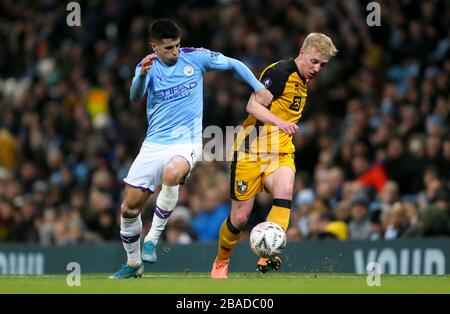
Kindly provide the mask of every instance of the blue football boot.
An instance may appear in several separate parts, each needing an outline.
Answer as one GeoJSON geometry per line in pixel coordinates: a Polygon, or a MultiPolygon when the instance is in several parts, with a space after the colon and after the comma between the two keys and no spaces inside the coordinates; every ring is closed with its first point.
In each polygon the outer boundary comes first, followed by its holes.
{"type": "Polygon", "coordinates": [[[132,267],[126,264],[122,265],[121,269],[117,272],[108,277],[110,279],[127,279],[131,277],[135,277],[136,278],[141,277],[144,272],[144,268],[143,264],[142,264],[137,267],[132,267]]]}
{"type": "Polygon", "coordinates": [[[155,246],[152,241],[146,241],[148,242],[144,242],[143,247],[142,257],[141,257],[143,262],[146,262],[151,264],[156,262],[157,261],[156,250],[155,246]]]}

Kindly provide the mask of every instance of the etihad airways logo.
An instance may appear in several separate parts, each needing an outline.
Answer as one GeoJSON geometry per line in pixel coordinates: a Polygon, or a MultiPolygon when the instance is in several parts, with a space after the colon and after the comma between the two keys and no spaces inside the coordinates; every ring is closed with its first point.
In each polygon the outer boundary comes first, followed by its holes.
{"type": "Polygon", "coordinates": [[[197,82],[193,81],[192,81],[176,86],[168,88],[167,89],[154,91],[153,94],[156,97],[164,97],[164,98],[168,97],[172,98],[172,96],[185,96],[187,91],[189,91],[193,89],[197,86],[197,82]]]}

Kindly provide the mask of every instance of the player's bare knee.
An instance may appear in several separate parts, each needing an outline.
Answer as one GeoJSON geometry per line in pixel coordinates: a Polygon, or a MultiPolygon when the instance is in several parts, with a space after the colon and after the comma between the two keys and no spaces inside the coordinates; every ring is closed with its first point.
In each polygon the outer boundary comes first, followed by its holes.
{"type": "Polygon", "coordinates": [[[121,209],[121,214],[123,218],[134,218],[138,216],[140,212],[141,211],[137,208],[133,209],[129,207],[129,206],[123,203],[122,202],[121,209]]]}
{"type": "Polygon", "coordinates": [[[173,166],[169,165],[171,166],[167,166],[164,170],[163,179],[164,184],[169,185],[178,185],[183,177],[186,175],[183,169],[179,169],[178,167],[173,166]]]}
{"type": "Polygon", "coordinates": [[[238,211],[234,213],[233,214],[231,220],[232,223],[234,227],[238,229],[242,229],[247,223],[249,216],[248,214],[242,211],[238,211]]]}
{"type": "Polygon", "coordinates": [[[274,193],[274,198],[286,199],[290,200],[292,199],[293,187],[290,185],[287,185],[278,187],[276,193],[274,193]]]}

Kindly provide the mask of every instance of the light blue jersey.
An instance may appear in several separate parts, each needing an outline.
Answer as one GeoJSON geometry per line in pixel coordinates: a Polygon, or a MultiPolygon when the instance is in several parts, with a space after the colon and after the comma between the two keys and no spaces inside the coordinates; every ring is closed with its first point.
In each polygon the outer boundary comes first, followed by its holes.
{"type": "Polygon", "coordinates": [[[186,143],[202,144],[203,89],[203,72],[211,70],[233,70],[241,79],[249,84],[256,92],[264,87],[255,77],[249,69],[240,61],[206,49],[181,48],[179,52],[179,58],[176,64],[172,66],[166,65],[155,58],[152,67],[145,77],[140,75],[141,63],[137,65],[130,91],[130,98],[134,103],[147,94],[147,111],[148,127],[145,142],[165,144],[186,143]]]}

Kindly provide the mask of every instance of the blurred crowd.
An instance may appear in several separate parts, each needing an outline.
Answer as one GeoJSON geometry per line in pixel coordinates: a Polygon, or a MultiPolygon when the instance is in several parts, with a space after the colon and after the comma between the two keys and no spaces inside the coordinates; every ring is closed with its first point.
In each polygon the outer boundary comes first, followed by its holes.
{"type": "MultiPolygon", "coordinates": [[[[268,65],[281,59],[297,57],[300,43],[310,31],[324,32],[332,38],[340,52],[309,85],[307,105],[295,136],[297,174],[294,189],[290,226],[287,232],[289,241],[332,239],[372,240],[440,236],[450,236],[450,93],[450,5],[446,0],[406,1],[381,1],[381,26],[368,27],[366,6],[369,1],[336,0],[160,1],[79,1],[82,14],[80,27],[68,27],[66,3],[57,0],[35,1],[4,0],[0,4],[0,183],[0,242],[29,242],[47,245],[69,245],[119,240],[119,211],[126,174],[139,149],[147,127],[144,101],[134,104],[129,101],[129,90],[135,66],[149,51],[148,27],[153,20],[164,17],[174,18],[183,29],[182,46],[204,47],[241,60],[257,75],[268,65]]],[[[186,244],[196,241],[216,241],[220,226],[230,210],[227,162],[200,162],[180,191],[179,202],[164,234],[165,242],[186,244]]],[[[205,74],[204,103],[204,125],[236,126],[246,118],[245,106],[250,92],[248,87],[226,71],[205,74]]],[[[243,240],[255,224],[264,220],[271,206],[271,196],[262,192],[257,197],[243,240]]],[[[149,229],[156,195],[149,200],[143,219],[145,232],[149,229]]]]}

